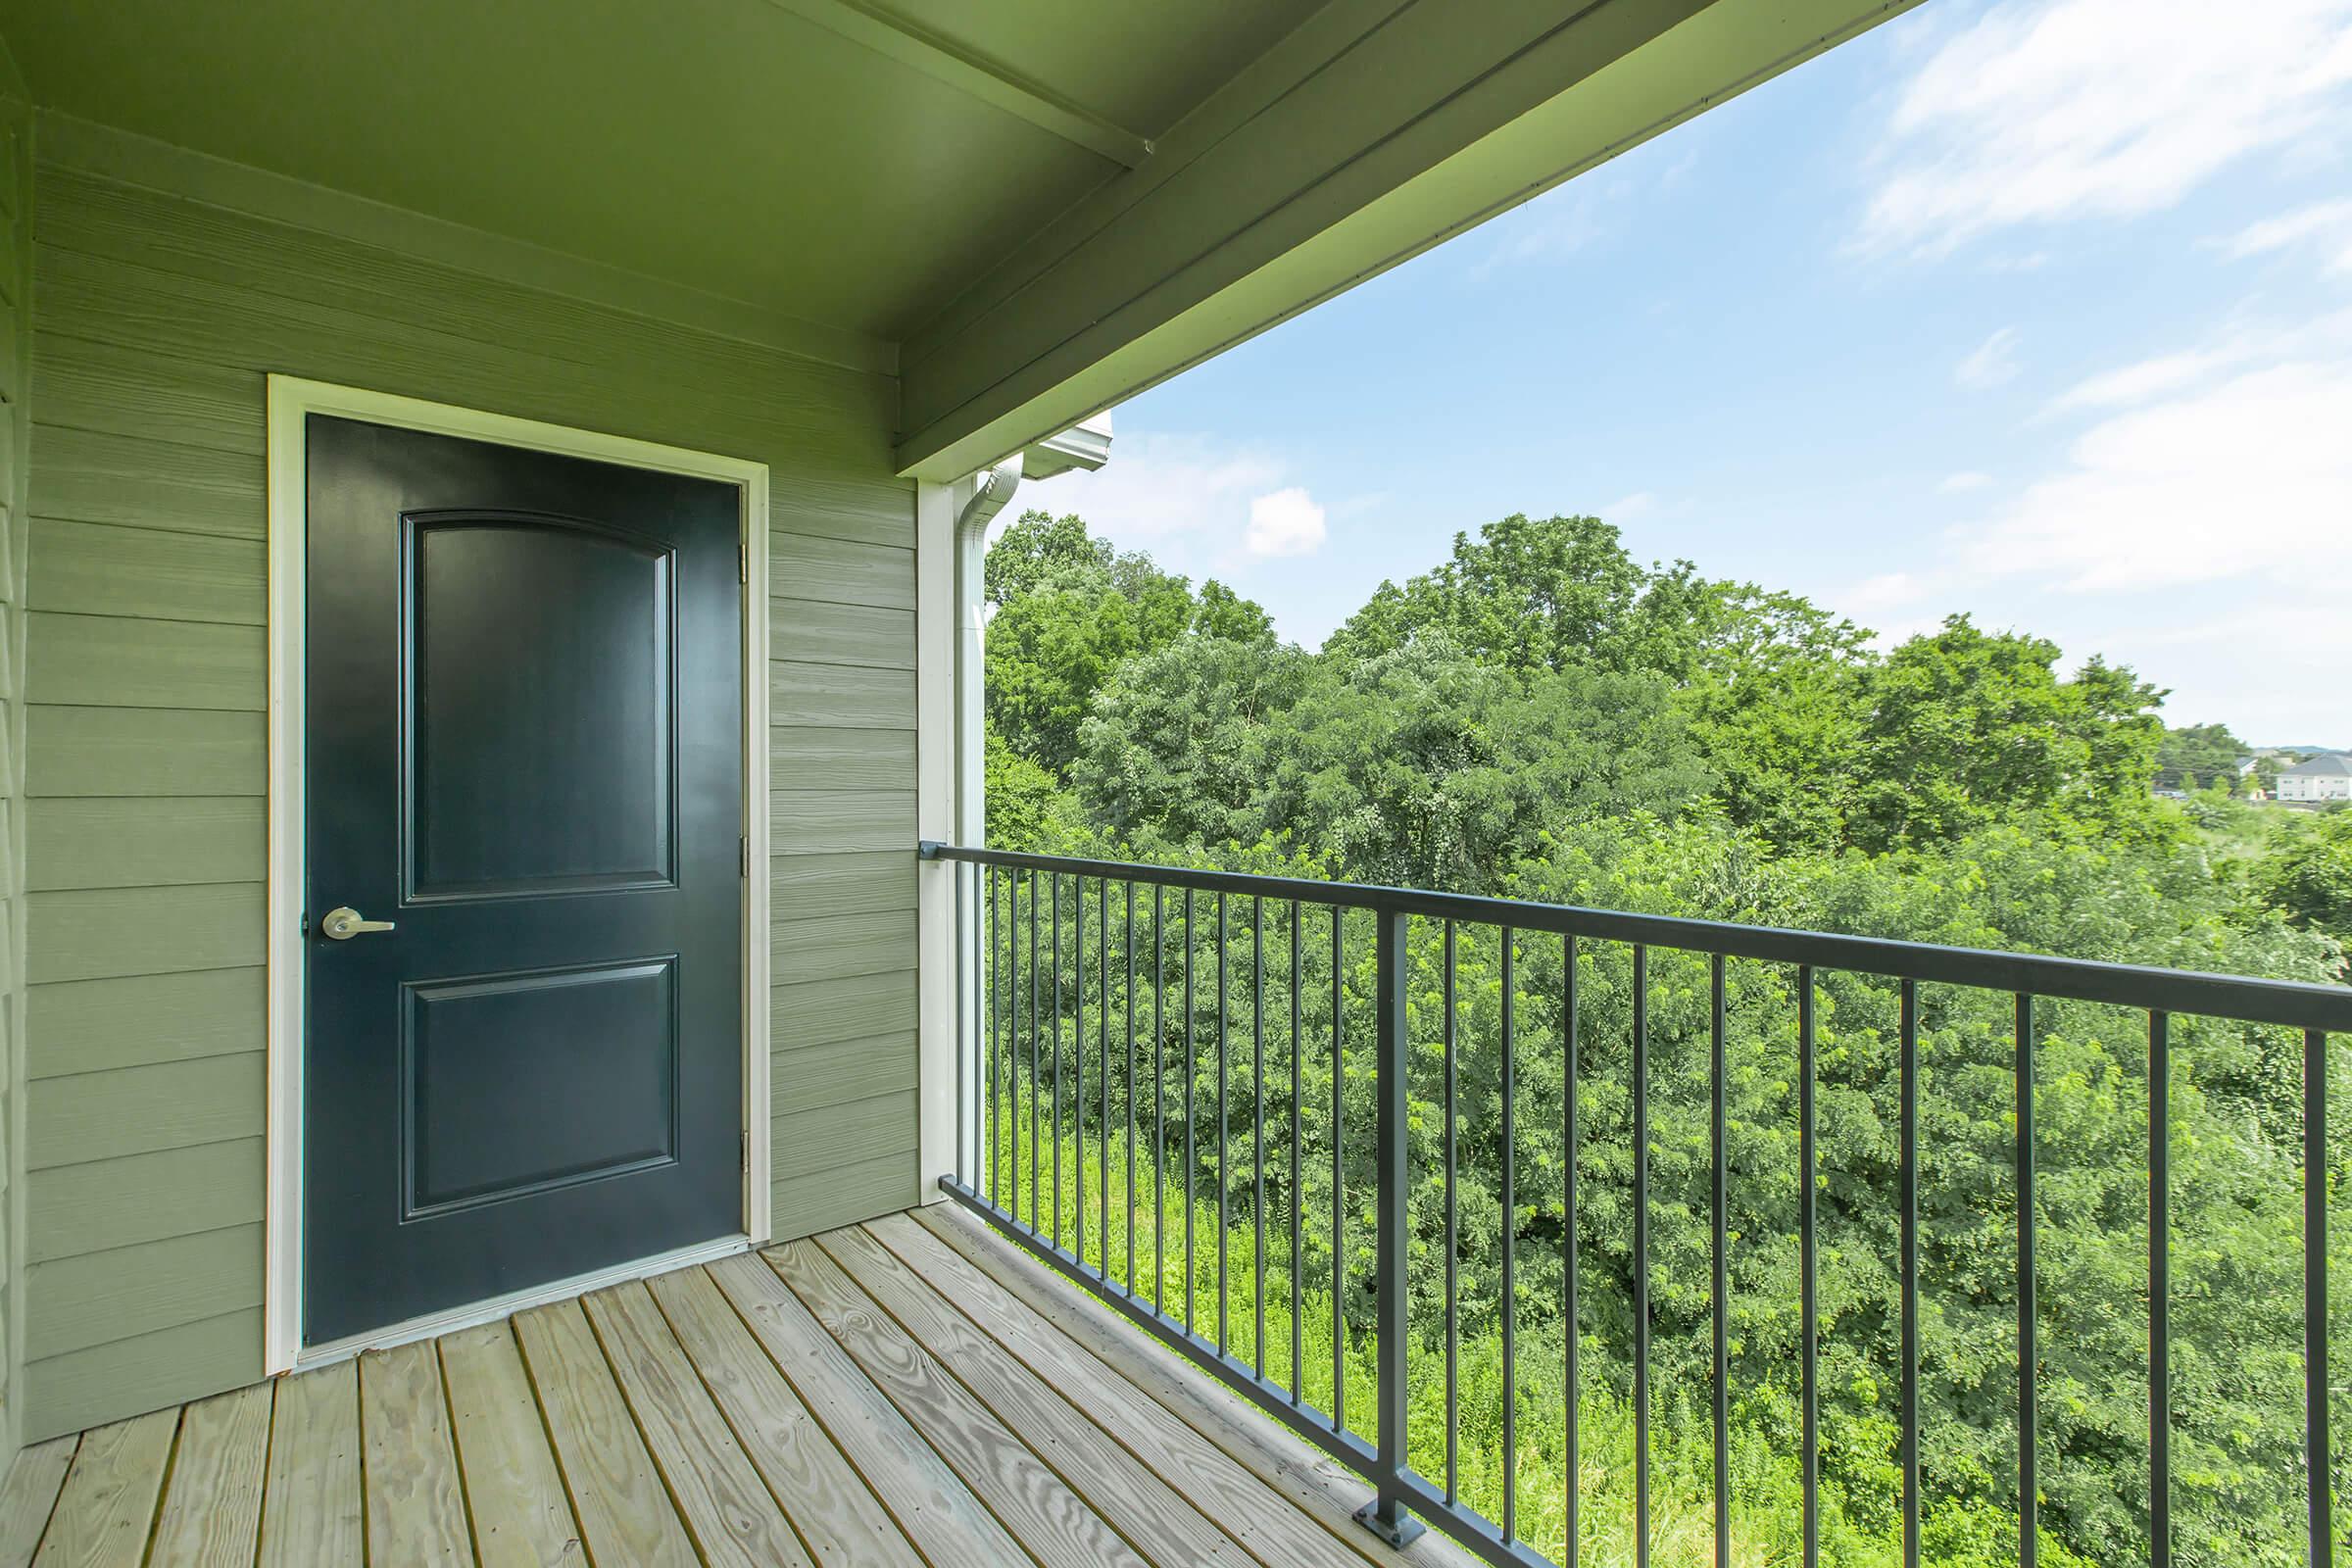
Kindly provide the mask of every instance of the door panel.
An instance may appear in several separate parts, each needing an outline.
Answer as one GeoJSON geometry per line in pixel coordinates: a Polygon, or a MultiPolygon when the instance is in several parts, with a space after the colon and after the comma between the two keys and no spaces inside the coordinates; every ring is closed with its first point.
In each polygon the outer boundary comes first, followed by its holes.
{"type": "Polygon", "coordinates": [[[573,521],[444,514],[410,520],[408,721],[413,774],[409,793],[410,899],[669,883],[674,880],[671,551],[573,521]]]}
{"type": "Polygon", "coordinates": [[[309,422],[308,824],[304,1344],[316,1344],[736,1232],[742,1227],[740,491],[730,485],[313,415],[309,422]],[[393,927],[333,940],[321,920],[339,906],[393,927]]]}

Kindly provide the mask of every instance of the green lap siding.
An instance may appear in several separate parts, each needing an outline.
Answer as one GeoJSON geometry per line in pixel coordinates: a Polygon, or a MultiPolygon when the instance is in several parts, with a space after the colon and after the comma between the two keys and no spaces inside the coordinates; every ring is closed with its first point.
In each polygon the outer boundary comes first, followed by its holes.
{"type": "Polygon", "coordinates": [[[0,576],[0,704],[5,704],[7,985],[28,978],[22,1173],[26,1267],[10,1294],[27,1354],[16,1399],[28,1438],[75,1429],[249,1381],[262,1371],[267,824],[266,374],[277,371],[758,461],[769,465],[772,1014],[755,1034],[771,1054],[775,1233],[791,1237],[913,1202],[915,1194],[914,493],[892,472],[896,381],[44,164],[30,244],[31,362],[0,367],[17,426],[6,446],[10,565],[0,576]],[[27,383],[33,392],[28,470],[17,466],[27,383]]]}
{"type": "Polygon", "coordinates": [[[5,46],[0,46],[0,1060],[7,1068],[0,1080],[0,1473],[12,1462],[27,1425],[22,1358],[25,1320],[23,1217],[26,974],[25,808],[26,712],[24,700],[26,662],[27,462],[30,432],[32,124],[24,85],[5,46]]]}

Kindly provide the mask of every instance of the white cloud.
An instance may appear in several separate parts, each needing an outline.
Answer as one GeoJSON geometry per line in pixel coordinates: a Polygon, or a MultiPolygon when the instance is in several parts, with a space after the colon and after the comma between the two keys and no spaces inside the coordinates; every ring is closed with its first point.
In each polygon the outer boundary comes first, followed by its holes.
{"type": "Polygon", "coordinates": [[[2253,9],[2195,0],[2010,0],[1984,13],[1934,50],[1897,95],[1855,243],[1864,254],[1940,254],[1973,237],[2009,226],[2096,217],[2125,218],[2166,209],[2224,169],[2257,153],[2286,150],[2343,112],[2352,74],[2352,0],[2268,0],[2253,9]]]}
{"type": "Polygon", "coordinates": [[[1116,439],[1110,463],[1096,472],[1074,472],[1023,488],[1009,512],[1031,508],[1083,515],[1095,531],[1123,545],[1157,548],[1180,543],[1200,545],[1208,555],[1233,543],[1247,526],[1251,499],[1282,483],[1284,464],[1262,450],[1226,444],[1200,435],[1122,431],[1116,439]]]}
{"type": "Polygon", "coordinates": [[[1962,494],[1976,491],[1989,486],[1993,481],[1989,474],[1974,470],[1964,470],[1949,474],[1939,484],[1938,489],[1944,494],[1962,494]]]}
{"type": "Polygon", "coordinates": [[[2082,592],[2131,591],[2250,577],[2293,583],[2299,591],[2337,594],[2352,582],[2352,357],[2328,360],[2284,360],[2214,372],[2195,384],[2174,382],[2165,394],[2104,416],[2072,443],[2067,466],[2028,486],[2005,512],[1961,536],[1961,560],[1986,574],[2036,574],[2056,586],[2082,592]]]}
{"type": "Polygon", "coordinates": [[[1326,535],[1325,509],[1311,498],[1306,488],[1292,486],[1252,498],[1245,542],[1250,554],[1260,557],[1295,557],[1312,554],[1323,545],[1326,535]]]}
{"type": "Polygon", "coordinates": [[[2235,357],[2227,351],[2196,351],[2163,355],[2093,375],[2074,385],[2053,402],[2053,411],[2130,407],[2196,383],[2235,357]]]}
{"type": "Polygon", "coordinates": [[[2021,335],[2015,327],[2005,326],[1992,332],[1983,344],[1962,359],[1954,369],[1954,380],[1963,387],[1980,390],[1992,388],[2013,379],[2019,371],[2015,349],[2021,335]]]}
{"type": "Polygon", "coordinates": [[[1604,520],[1626,520],[1642,516],[1655,511],[1659,500],[1653,492],[1644,490],[1631,493],[1606,504],[1597,514],[1604,520]]]}
{"type": "Polygon", "coordinates": [[[2352,272],[2352,199],[2316,202],[2246,226],[2225,243],[2226,254],[2236,260],[2304,246],[2319,249],[2328,271],[2352,272]]]}

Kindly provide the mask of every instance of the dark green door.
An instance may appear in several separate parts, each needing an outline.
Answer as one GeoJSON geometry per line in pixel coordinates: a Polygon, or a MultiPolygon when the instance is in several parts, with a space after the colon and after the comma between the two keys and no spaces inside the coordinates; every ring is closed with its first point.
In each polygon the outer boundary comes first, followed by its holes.
{"type": "Polygon", "coordinates": [[[740,493],[731,485],[313,415],[308,425],[307,798],[304,1344],[316,1344],[733,1233],[742,1227],[740,493]]]}

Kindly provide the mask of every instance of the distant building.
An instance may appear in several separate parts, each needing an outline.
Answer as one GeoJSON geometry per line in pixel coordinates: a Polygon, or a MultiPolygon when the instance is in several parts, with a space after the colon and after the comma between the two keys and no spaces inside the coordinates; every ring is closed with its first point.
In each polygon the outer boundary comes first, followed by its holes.
{"type": "Polygon", "coordinates": [[[2339,753],[2324,753],[2307,761],[2278,771],[2277,782],[2277,799],[2283,803],[2311,803],[2352,801],[2352,758],[2339,753]]]}

